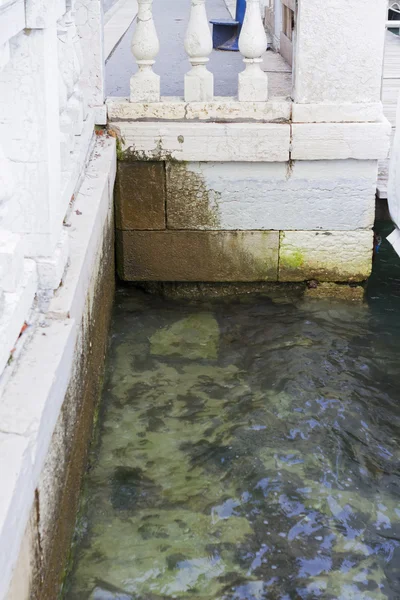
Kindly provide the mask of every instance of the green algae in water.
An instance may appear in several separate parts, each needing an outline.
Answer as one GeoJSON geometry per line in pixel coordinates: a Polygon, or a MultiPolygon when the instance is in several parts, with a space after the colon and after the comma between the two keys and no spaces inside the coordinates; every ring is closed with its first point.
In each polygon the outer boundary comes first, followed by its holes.
{"type": "Polygon", "coordinates": [[[390,298],[390,312],[380,291],[371,291],[369,305],[319,301],[275,303],[264,296],[203,304],[170,302],[122,290],[118,293],[100,424],[101,434],[95,460],[86,478],[86,508],[80,531],[75,562],[65,593],[66,600],[166,600],[174,598],[218,600],[309,599],[375,600],[400,598],[400,407],[399,378],[400,304],[390,298]]]}
{"type": "Polygon", "coordinates": [[[178,321],[171,326],[163,328],[152,335],[150,339],[151,349],[151,353],[157,355],[180,355],[190,359],[216,359],[218,354],[219,330],[218,323],[212,314],[208,313],[197,313],[178,321]]]}

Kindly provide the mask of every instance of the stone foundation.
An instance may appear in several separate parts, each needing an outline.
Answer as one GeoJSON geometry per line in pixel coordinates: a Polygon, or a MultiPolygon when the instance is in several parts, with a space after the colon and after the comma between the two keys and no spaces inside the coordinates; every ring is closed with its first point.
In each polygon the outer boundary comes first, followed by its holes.
{"type": "Polygon", "coordinates": [[[290,281],[295,282],[313,279],[323,282],[359,282],[365,280],[371,272],[377,169],[376,160],[339,160],[299,161],[273,163],[231,162],[196,162],[121,160],[118,164],[116,191],[117,261],[118,274],[123,281],[237,282],[290,281]]]}

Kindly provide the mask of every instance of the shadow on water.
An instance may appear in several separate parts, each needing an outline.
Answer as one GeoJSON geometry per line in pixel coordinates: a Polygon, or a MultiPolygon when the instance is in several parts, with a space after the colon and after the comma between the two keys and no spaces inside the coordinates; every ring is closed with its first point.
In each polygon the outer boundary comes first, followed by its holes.
{"type": "Polygon", "coordinates": [[[288,599],[400,599],[400,405],[399,379],[400,303],[400,261],[386,242],[382,244],[368,285],[366,303],[257,296],[197,303],[166,300],[121,288],[117,296],[97,444],[92,449],[92,466],[87,475],[82,514],[77,530],[76,557],[65,595],[66,600],[151,600],[179,598],[234,600],[288,599]]]}

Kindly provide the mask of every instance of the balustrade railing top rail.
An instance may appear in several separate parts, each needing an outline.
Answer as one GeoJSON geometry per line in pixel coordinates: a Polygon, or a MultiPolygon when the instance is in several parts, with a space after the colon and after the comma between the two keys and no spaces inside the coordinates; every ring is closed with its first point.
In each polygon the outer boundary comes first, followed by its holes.
{"type": "MultiPolygon", "coordinates": [[[[207,68],[208,58],[212,51],[212,38],[206,10],[206,0],[190,0],[191,4],[190,18],[184,42],[185,49],[192,67],[185,76],[184,85],[184,102],[211,102],[214,98],[214,76],[207,68]]],[[[268,76],[261,68],[262,56],[267,47],[267,36],[263,25],[260,8],[260,0],[247,0],[246,13],[239,40],[239,49],[244,58],[245,68],[238,76],[238,100],[242,102],[266,102],[268,98],[268,76]]],[[[152,10],[153,0],[138,0],[138,7],[137,23],[132,42],[132,51],[138,66],[138,72],[131,77],[130,90],[130,101],[134,103],[157,103],[161,101],[160,92],[160,77],[152,70],[160,48],[157,32],[154,22],[152,10]]]]}

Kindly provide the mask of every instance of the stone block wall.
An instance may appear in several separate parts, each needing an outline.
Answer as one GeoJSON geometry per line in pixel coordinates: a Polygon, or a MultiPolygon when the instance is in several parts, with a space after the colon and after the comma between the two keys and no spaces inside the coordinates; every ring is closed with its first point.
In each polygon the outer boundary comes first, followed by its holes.
{"type": "Polygon", "coordinates": [[[118,275],[125,281],[191,281],[214,282],[301,281],[307,280],[356,282],[365,280],[371,274],[374,212],[377,165],[375,160],[348,160],[335,160],[272,162],[196,162],[123,160],[119,161],[115,195],[118,275]]]}

